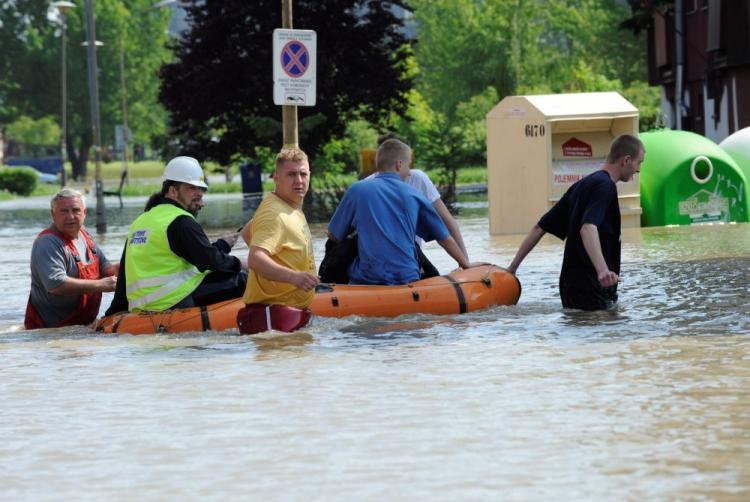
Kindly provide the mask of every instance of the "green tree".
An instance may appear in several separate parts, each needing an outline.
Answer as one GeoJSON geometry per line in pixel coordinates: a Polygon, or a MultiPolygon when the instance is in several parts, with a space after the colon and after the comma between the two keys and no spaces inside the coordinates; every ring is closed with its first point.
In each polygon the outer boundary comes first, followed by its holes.
{"type": "Polygon", "coordinates": [[[546,87],[552,92],[563,92],[575,90],[576,75],[585,64],[590,75],[599,75],[607,80],[621,82],[627,87],[631,82],[646,79],[646,39],[617,28],[628,15],[628,8],[615,0],[585,0],[519,1],[515,14],[518,20],[516,27],[520,41],[516,49],[523,64],[517,66],[517,81],[520,88],[546,87]]]}
{"type": "Polygon", "coordinates": [[[357,172],[360,164],[360,152],[364,149],[374,149],[377,145],[378,133],[370,123],[362,119],[354,119],[347,123],[343,135],[332,139],[322,146],[321,150],[314,160],[314,165],[325,168],[325,174],[340,174],[346,172],[357,172]]]}
{"type": "MultiPolygon", "coordinates": [[[[187,10],[192,27],[176,45],[176,59],[162,69],[163,83],[159,97],[170,113],[171,132],[184,151],[227,164],[239,157],[254,157],[257,146],[266,146],[277,149],[281,143],[281,108],[273,103],[272,60],[272,32],[281,22],[281,2],[275,1],[224,0],[220,2],[194,2],[187,10]]],[[[406,54],[400,22],[390,8],[398,2],[361,0],[294,0],[294,27],[316,30],[317,35],[317,90],[316,107],[298,107],[300,144],[311,156],[332,138],[340,138],[348,121],[358,117],[379,125],[390,111],[401,112],[405,107],[405,93],[412,84],[404,75],[406,54]]],[[[338,145],[332,144],[325,155],[336,158],[338,145]]]]}
{"type": "Polygon", "coordinates": [[[418,69],[416,85],[432,108],[453,118],[457,105],[482,92],[490,85],[496,90],[499,98],[528,91],[557,92],[573,91],[597,81],[601,84],[618,81],[627,87],[632,82],[646,79],[645,37],[638,37],[617,27],[629,15],[629,9],[616,0],[497,0],[490,2],[471,0],[410,0],[418,28],[418,42],[415,52],[418,69]]]}
{"type": "Polygon", "coordinates": [[[416,162],[418,167],[434,172],[436,176],[435,180],[440,187],[443,200],[449,205],[455,200],[455,185],[459,167],[482,165],[486,162],[486,114],[498,101],[497,91],[492,87],[487,87],[484,91],[457,104],[452,118],[431,108],[418,91],[410,93],[410,105],[404,119],[395,120],[393,124],[394,129],[411,144],[416,153],[416,162]]]}
{"type": "Polygon", "coordinates": [[[484,91],[489,86],[494,87],[498,95],[504,96],[512,92],[516,82],[511,62],[513,43],[512,23],[514,2],[507,0],[497,0],[490,2],[479,2],[475,0],[412,0],[408,3],[413,8],[418,27],[415,54],[418,69],[416,82],[420,92],[431,108],[452,118],[457,105],[484,91]]]}
{"type": "Polygon", "coordinates": [[[52,117],[44,117],[38,120],[34,120],[26,116],[22,116],[7,126],[5,134],[9,139],[28,144],[43,145],[54,145],[60,140],[60,127],[52,117]]]}
{"type": "Polygon", "coordinates": [[[622,90],[623,96],[639,109],[639,128],[641,132],[664,127],[664,120],[663,113],[660,106],[660,91],[659,87],[651,87],[645,82],[635,82],[629,87],[622,90]]]}
{"type": "Polygon", "coordinates": [[[486,114],[498,103],[498,94],[494,87],[490,86],[480,93],[457,105],[454,122],[452,127],[456,129],[455,133],[460,140],[460,147],[466,163],[458,167],[469,165],[473,166],[486,163],[486,114]]]}
{"type": "MultiPolygon", "coordinates": [[[[121,39],[125,58],[125,74],[129,99],[129,126],[136,140],[145,142],[164,132],[165,114],[156,99],[159,83],[157,70],[170,54],[165,47],[168,12],[152,9],[153,0],[100,0],[95,3],[96,35],[105,44],[97,50],[102,137],[105,145],[114,143],[114,125],[122,121],[119,60],[121,39]]],[[[0,122],[9,123],[22,114],[35,119],[51,115],[60,124],[61,32],[58,13],[46,0],[25,0],[21,2],[0,2],[0,46],[4,55],[0,60],[0,122]]],[[[85,38],[85,10],[83,2],[79,2],[77,8],[70,10],[67,17],[68,128],[67,147],[75,179],[86,175],[86,164],[93,139],[90,117],[86,51],[81,45],[85,38]]]]}
{"type": "Polygon", "coordinates": [[[457,168],[485,163],[486,150],[486,115],[496,103],[507,95],[616,90],[638,100],[633,103],[651,116],[659,101],[642,82],[647,76],[645,39],[618,27],[629,15],[628,7],[617,0],[409,0],[417,25],[417,42],[411,67],[417,88],[409,95],[409,106],[405,119],[395,118],[391,122],[394,128],[411,142],[417,153],[417,162],[424,167],[437,169],[439,181],[444,187],[446,200],[450,201],[457,168]]]}

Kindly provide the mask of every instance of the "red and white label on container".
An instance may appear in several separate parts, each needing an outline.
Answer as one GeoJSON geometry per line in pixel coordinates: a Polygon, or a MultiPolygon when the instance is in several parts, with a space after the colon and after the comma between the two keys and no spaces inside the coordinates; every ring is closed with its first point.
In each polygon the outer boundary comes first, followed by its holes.
{"type": "Polygon", "coordinates": [[[562,144],[563,157],[592,157],[593,155],[591,145],[574,137],[562,144]]]}
{"type": "Polygon", "coordinates": [[[553,161],[551,166],[552,184],[555,187],[567,187],[588,175],[598,170],[604,160],[600,158],[568,160],[553,161]]]}

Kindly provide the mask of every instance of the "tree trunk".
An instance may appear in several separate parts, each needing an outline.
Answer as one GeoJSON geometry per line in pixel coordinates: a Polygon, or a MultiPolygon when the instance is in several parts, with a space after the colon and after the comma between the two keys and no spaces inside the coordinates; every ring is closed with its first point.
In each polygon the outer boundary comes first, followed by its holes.
{"type": "Polygon", "coordinates": [[[80,140],[79,149],[75,150],[72,140],[68,137],[68,153],[72,168],[72,178],[77,181],[85,179],[87,172],[87,164],[90,148],[92,144],[92,136],[90,132],[82,134],[79,138],[80,140]]]}

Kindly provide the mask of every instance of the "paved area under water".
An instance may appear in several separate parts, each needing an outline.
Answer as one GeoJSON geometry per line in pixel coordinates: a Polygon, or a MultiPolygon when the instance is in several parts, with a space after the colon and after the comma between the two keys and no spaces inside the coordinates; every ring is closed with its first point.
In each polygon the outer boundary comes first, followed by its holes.
{"type": "MultiPolygon", "coordinates": [[[[612,312],[588,313],[562,310],[556,290],[563,245],[546,237],[518,271],[524,289],[519,305],[452,317],[410,316],[393,319],[318,319],[304,331],[288,336],[245,337],[224,333],[199,333],[176,336],[99,336],[84,328],[24,332],[20,327],[28,291],[28,256],[34,236],[47,222],[45,201],[0,204],[0,282],[4,291],[0,319],[0,500],[88,499],[140,499],[373,500],[378,499],[483,500],[664,500],[685,499],[748,500],[750,489],[750,224],[627,230],[623,236],[623,268],[619,307],[612,312]]],[[[523,236],[490,236],[482,204],[473,204],[459,219],[472,259],[507,265],[523,236]]],[[[211,199],[201,219],[215,236],[242,223],[240,202],[228,197],[211,199]]],[[[128,224],[144,201],[129,201],[125,210],[108,210],[109,233],[98,239],[110,257],[118,259],[128,224]]],[[[443,272],[455,264],[432,243],[426,251],[443,272]]],[[[312,225],[318,263],[322,257],[324,225],[312,225]]]]}

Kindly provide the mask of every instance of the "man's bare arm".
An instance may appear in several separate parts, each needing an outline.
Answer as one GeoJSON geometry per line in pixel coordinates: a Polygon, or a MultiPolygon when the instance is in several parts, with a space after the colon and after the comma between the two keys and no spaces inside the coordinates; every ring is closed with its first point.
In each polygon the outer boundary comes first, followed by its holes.
{"type": "Polygon", "coordinates": [[[468,253],[465,246],[459,227],[455,219],[441,199],[437,199],[433,204],[433,206],[448,229],[449,233],[453,238],[465,257],[467,262],[469,261],[468,253]]]}
{"type": "Polygon", "coordinates": [[[67,277],[61,285],[49,291],[51,295],[62,296],[76,296],[86,293],[107,292],[111,292],[115,290],[117,277],[113,275],[98,279],[83,279],[67,277]]]}
{"type": "Polygon", "coordinates": [[[465,269],[489,264],[485,262],[469,262],[451,235],[449,235],[446,239],[437,241],[440,246],[444,248],[449,255],[457,262],[460,268],[465,269]]]}
{"type": "Polygon", "coordinates": [[[546,233],[538,224],[535,224],[524,239],[511,263],[508,267],[508,271],[515,274],[519,266],[531,250],[536,246],[539,241],[546,233]]]}
{"type": "Polygon", "coordinates": [[[252,232],[252,219],[246,223],[240,231],[240,235],[247,245],[249,248],[251,244],[252,232]]]}

